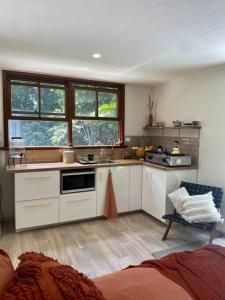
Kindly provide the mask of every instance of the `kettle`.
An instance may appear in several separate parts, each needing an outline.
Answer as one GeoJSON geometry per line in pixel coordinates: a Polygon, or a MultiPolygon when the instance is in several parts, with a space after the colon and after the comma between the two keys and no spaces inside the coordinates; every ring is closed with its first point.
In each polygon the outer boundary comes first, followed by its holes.
{"type": "Polygon", "coordinates": [[[181,154],[180,146],[180,142],[176,140],[174,140],[174,144],[172,148],[171,153],[172,154],[178,155],[181,154]]]}

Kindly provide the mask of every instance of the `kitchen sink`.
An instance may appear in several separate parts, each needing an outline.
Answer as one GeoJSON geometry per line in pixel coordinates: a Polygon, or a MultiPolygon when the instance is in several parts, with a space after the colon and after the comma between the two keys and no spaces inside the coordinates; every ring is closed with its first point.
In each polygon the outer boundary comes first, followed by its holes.
{"type": "Polygon", "coordinates": [[[111,164],[116,163],[116,161],[108,159],[104,159],[106,160],[92,160],[94,161],[86,160],[78,160],[78,163],[83,164],[111,164]]]}
{"type": "Polygon", "coordinates": [[[106,160],[97,160],[97,163],[100,164],[111,163],[115,163],[115,161],[113,160],[108,159],[106,160]]]}

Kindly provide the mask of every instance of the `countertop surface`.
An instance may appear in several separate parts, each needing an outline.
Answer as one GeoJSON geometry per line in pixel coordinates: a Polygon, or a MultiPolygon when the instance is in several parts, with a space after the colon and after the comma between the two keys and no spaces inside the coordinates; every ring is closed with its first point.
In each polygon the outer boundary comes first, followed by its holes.
{"type": "Polygon", "coordinates": [[[169,167],[167,167],[139,160],[129,159],[121,159],[119,160],[115,160],[115,163],[93,164],[86,164],[84,165],[77,162],[71,163],[56,162],[54,163],[41,163],[16,165],[15,166],[11,165],[10,166],[6,165],[6,171],[9,173],[30,172],[41,171],[62,170],[70,169],[91,168],[110,167],[119,166],[123,166],[142,165],[155,168],[166,171],[186,170],[193,169],[197,169],[197,166],[169,167]]]}

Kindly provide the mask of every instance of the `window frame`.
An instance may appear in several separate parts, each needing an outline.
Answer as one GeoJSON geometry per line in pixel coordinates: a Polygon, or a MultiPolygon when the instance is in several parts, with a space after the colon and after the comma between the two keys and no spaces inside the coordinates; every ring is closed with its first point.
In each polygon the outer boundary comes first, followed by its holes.
{"type": "MultiPolygon", "coordinates": [[[[8,149],[9,143],[9,137],[8,126],[9,120],[23,120],[56,121],[67,122],[68,138],[68,146],[26,146],[27,149],[54,149],[71,148],[72,142],[72,121],[77,119],[90,120],[99,120],[118,121],[119,127],[119,144],[115,147],[124,147],[124,129],[125,107],[125,84],[121,83],[108,82],[89,80],[59,76],[24,72],[3,70],[2,72],[3,78],[3,101],[4,123],[4,148],[8,149]],[[83,89],[87,89],[110,92],[114,89],[117,93],[118,108],[117,109],[117,117],[98,117],[98,101],[96,101],[96,113],[97,117],[84,117],[75,115],[74,99],[75,88],[79,88],[83,89]],[[25,116],[13,116],[11,109],[11,80],[21,80],[38,82],[39,94],[39,108],[38,117],[33,117],[31,112],[31,117],[25,116]],[[40,115],[41,104],[40,93],[40,89],[45,82],[50,88],[50,84],[57,85],[57,84],[65,86],[65,118],[44,117],[40,115]],[[85,87],[85,85],[90,86],[92,87],[85,87]]],[[[102,148],[111,147],[110,145],[73,145],[72,148],[102,148]]],[[[54,113],[48,113],[48,115],[54,115],[54,113]]],[[[52,87],[56,89],[56,86],[52,87]]],[[[58,112],[57,115],[61,115],[58,112]]]]}

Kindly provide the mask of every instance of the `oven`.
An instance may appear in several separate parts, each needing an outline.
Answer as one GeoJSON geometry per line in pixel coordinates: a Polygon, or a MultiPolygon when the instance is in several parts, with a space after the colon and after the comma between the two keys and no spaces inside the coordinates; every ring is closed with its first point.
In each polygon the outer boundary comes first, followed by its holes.
{"type": "Polygon", "coordinates": [[[61,171],[61,185],[60,183],[61,189],[60,187],[61,194],[75,193],[82,192],[91,191],[95,190],[95,169],[75,169],[77,170],[61,171]]]}

